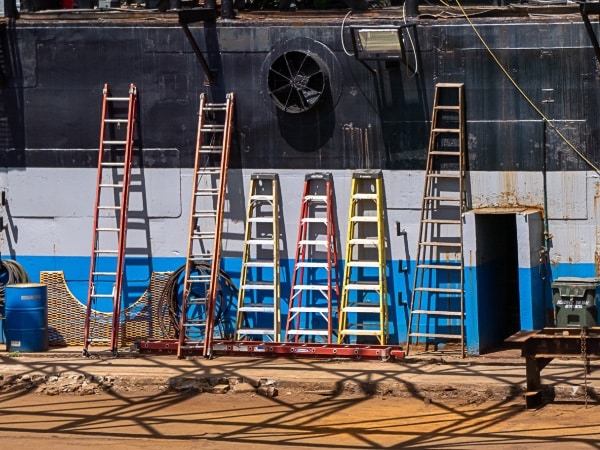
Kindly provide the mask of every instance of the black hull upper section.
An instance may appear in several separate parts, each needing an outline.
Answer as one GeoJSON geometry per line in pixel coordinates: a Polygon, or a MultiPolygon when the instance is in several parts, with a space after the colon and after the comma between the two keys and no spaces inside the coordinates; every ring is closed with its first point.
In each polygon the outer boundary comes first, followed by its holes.
{"type": "Polygon", "coordinates": [[[192,167],[196,137],[199,94],[206,91],[212,101],[222,100],[228,91],[236,94],[235,125],[230,168],[290,168],[319,170],[373,168],[400,170],[424,170],[435,82],[460,82],[465,83],[469,169],[479,171],[585,170],[590,168],[570,145],[594,164],[600,162],[599,148],[598,101],[600,79],[592,45],[576,9],[566,7],[540,20],[521,16],[472,19],[484,43],[464,18],[442,19],[427,14],[410,21],[402,32],[405,48],[404,58],[362,61],[353,55],[352,26],[404,26],[399,9],[366,13],[290,14],[274,17],[248,13],[234,20],[190,24],[190,30],[214,76],[214,83],[207,87],[205,74],[175,15],[146,12],[139,14],[76,13],[23,15],[18,20],[5,22],[2,29],[3,87],[1,91],[0,141],[3,167],[96,167],[102,86],[108,82],[114,93],[125,92],[131,82],[139,88],[138,143],[143,150],[136,161],[147,167],[192,167]],[[321,72],[315,101],[303,110],[284,110],[274,97],[273,72],[284,55],[311,55],[316,72],[321,72]],[[487,50],[486,44],[518,86],[517,90],[487,50]],[[541,111],[571,144],[566,143],[540,116],[541,111]]]}

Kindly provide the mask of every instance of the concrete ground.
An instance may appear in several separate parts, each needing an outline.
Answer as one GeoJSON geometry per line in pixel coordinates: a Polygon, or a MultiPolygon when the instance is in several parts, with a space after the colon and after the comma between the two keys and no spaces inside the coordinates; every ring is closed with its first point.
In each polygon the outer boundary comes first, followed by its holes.
{"type": "MultiPolygon", "coordinates": [[[[0,349],[0,389],[26,388],[53,394],[82,391],[150,389],[176,391],[214,392],[232,390],[254,390],[268,396],[280,391],[327,394],[346,392],[367,396],[374,394],[428,400],[459,398],[475,402],[494,399],[520,398],[525,390],[526,378],[525,363],[518,348],[510,348],[475,357],[461,358],[451,354],[437,353],[417,354],[391,361],[371,360],[277,358],[237,356],[218,356],[210,360],[200,357],[180,359],[173,355],[140,355],[134,352],[121,351],[116,358],[102,349],[91,348],[91,358],[81,356],[81,348],[55,348],[43,353],[9,353],[0,349]]],[[[600,371],[592,359],[587,374],[581,358],[554,359],[541,373],[545,401],[562,400],[596,402],[600,391],[600,371]]]]}

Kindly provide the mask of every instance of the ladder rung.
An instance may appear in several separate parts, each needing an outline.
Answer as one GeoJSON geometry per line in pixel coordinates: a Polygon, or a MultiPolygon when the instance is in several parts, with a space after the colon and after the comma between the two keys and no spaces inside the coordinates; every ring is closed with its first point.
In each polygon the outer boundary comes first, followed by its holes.
{"type": "Polygon", "coordinates": [[[256,223],[274,223],[274,219],[275,220],[273,216],[269,216],[271,217],[252,217],[248,219],[249,222],[256,223]]]}
{"type": "Polygon", "coordinates": [[[328,313],[328,308],[326,307],[293,307],[289,309],[292,312],[299,312],[318,313],[328,313]]]}
{"type": "Polygon", "coordinates": [[[329,335],[329,331],[327,330],[311,329],[300,329],[296,330],[291,330],[287,331],[288,335],[310,335],[325,336],[329,335]]]}
{"type": "Polygon", "coordinates": [[[380,267],[380,263],[377,261],[367,261],[362,260],[358,261],[350,261],[345,264],[349,267],[357,267],[361,268],[374,267],[372,268],[380,267]]]}
{"type": "Polygon", "coordinates": [[[452,197],[434,196],[427,196],[423,198],[426,200],[430,200],[447,201],[451,201],[460,202],[462,199],[459,197],[452,197]]]}
{"type": "Polygon", "coordinates": [[[457,111],[461,109],[461,106],[459,105],[437,105],[439,106],[435,106],[434,109],[439,111],[440,110],[457,111]]]}
{"type": "Polygon", "coordinates": [[[124,163],[120,162],[102,162],[101,165],[103,167],[115,167],[119,168],[120,167],[124,167],[124,163]]]}
{"type": "Polygon", "coordinates": [[[250,198],[250,200],[255,201],[271,201],[274,199],[273,195],[251,195],[250,198]]]}
{"type": "Polygon", "coordinates": [[[451,242],[431,241],[425,241],[427,242],[422,242],[418,244],[421,246],[433,246],[452,247],[462,247],[462,244],[459,242],[451,242]]]}
{"type": "Polygon", "coordinates": [[[274,244],[274,240],[272,239],[250,239],[245,242],[246,245],[269,245],[273,246],[274,244]]]}
{"type": "Polygon", "coordinates": [[[409,336],[414,337],[426,337],[437,338],[456,339],[462,339],[462,335],[458,334],[449,334],[429,333],[410,333],[409,336]]]}
{"type": "Polygon", "coordinates": [[[266,282],[262,281],[264,282],[249,282],[241,286],[240,289],[249,290],[271,290],[275,289],[275,281],[270,282],[266,282]]]}
{"type": "Polygon", "coordinates": [[[432,131],[432,132],[437,133],[460,133],[461,130],[460,129],[452,128],[434,128],[432,131]]]}
{"type": "Polygon", "coordinates": [[[101,210],[120,210],[121,208],[121,206],[119,205],[113,206],[105,205],[103,206],[98,206],[98,209],[101,210]]]}
{"type": "Polygon", "coordinates": [[[461,174],[443,173],[431,173],[426,175],[428,176],[426,177],[437,178],[461,178],[462,176],[461,174]]]}
{"type": "Polygon", "coordinates": [[[300,245],[312,245],[316,246],[318,245],[326,247],[329,245],[329,241],[325,240],[301,240],[297,243],[300,245]]]}
{"type": "Polygon", "coordinates": [[[455,270],[462,270],[462,265],[458,264],[454,265],[444,264],[419,264],[415,267],[419,268],[428,269],[455,270]]]}
{"type": "Polygon", "coordinates": [[[437,315],[453,317],[461,317],[465,315],[462,312],[458,311],[447,311],[427,310],[415,310],[411,311],[412,314],[427,315],[437,315]]]}
{"type": "Polygon", "coordinates": [[[94,272],[93,271],[92,276],[115,276],[118,274],[115,272],[94,272]]]}
{"type": "Polygon", "coordinates": [[[118,250],[102,250],[98,249],[93,252],[96,254],[117,254],[118,252],[118,250]]]}
{"type": "Polygon", "coordinates": [[[325,262],[313,262],[310,261],[306,262],[298,262],[295,267],[310,268],[329,268],[332,264],[325,262]]]}
{"type": "Polygon", "coordinates": [[[374,290],[379,291],[380,287],[380,284],[376,282],[372,283],[363,282],[361,283],[348,283],[344,285],[344,289],[349,290],[374,290]]]}
{"type": "Polygon", "coordinates": [[[100,184],[99,187],[102,188],[121,188],[124,186],[121,184],[100,184]]]}
{"type": "Polygon", "coordinates": [[[226,109],[226,103],[208,103],[204,105],[203,110],[206,111],[225,111],[226,109]]]}
{"type": "Polygon", "coordinates": [[[220,172],[220,168],[218,167],[205,167],[201,169],[199,169],[196,173],[199,175],[206,175],[219,174],[220,172]]]}
{"type": "Polygon", "coordinates": [[[321,285],[309,284],[311,285],[301,284],[296,284],[298,285],[294,285],[292,289],[295,290],[324,290],[330,287],[328,284],[321,285]]]}
{"type": "Polygon", "coordinates": [[[352,200],[377,200],[378,196],[378,194],[363,193],[356,193],[352,195],[352,200]]]}
{"type": "Polygon", "coordinates": [[[350,239],[348,242],[349,245],[378,245],[379,241],[379,239],[375,238],[361,238],[357,239],[350,239]]]}
{"type": "Polygon", "coordinates": [[[105,145],[123,145],[127,144],[127,141],[125,140],[107,140],[103,141],[104,146],[105,145]]]}
{"type": "Polygon", "coordinates": [[[328,197],[325,195],[308,195],[304,197],[305,202],[306,201],[312,201],[327,202],[328,197]]]}
{"type": "Polygon", "coordinates": [[[115,102],[125,101],[127,102],[131,99],[128,97],[106,97],[107,102],[108,101],[115,102]]]}
{"type": "Polygon", "coordinates": [[[96,228],[96,231],[101,232],[118,232],[121,230],[118,228],[96,228]]]}
{"type": "Polygon", "coordinates": [[[303,223],[321,223],[326,224],[327,222],[327,218],[325,217],[311,217],[309,218],[302,218],[301,221],[303,223]]]}
{"type": "Polygon", "coordinates": [[[92,294],[91,297],[94,298],[113,298],[113,295],[111,294],[92,294]]]}
{"type": "Polygon", "coordinates": [[[345,329],[340,331],[341,334],[352,335],[373,335],[378,336],[382,334],[382,330],[378,329],[345,329]]]}
{"type": "Polygon", "coordinates": [[[415,287],[414,290],[417,291],[429,292],[444,293],[449,293],[460,294],[462,293],[462,289],[450,288],[444,288],[422,287],[415,287]]]}
{"type": "Polygon", "coordinates": [[[354,216],[349,219],[353,222],[376,222],[378,221],[378,217],[376,216],[354,216]]]}
{"type": "Polygon", "coordinates": [[[260,267],[264,268],[267,267],[271,267],[271,268],[275,267],[275,262],[271,260],[267,260],[269,261],[248,261],[243,264],[246,267],[260,267]]]}
{"type": "Polygon", "coordinates": [[[274,306],[272,305],[266,305],[264,306],[243,306],[238,308],[238,311],[243,312],[274,312],[275,310],[274,306]]]}
{"type": "Polygon", "coordinates": [[[128,123],[128,120],[126,119],[111,118],[107,118],[103,121],[106,123],[128,123]]]}
{"type": "Polygon", "coordinates": [[[461,224],[461,220],[452,220],[444,219],[446,220],[434,219],[423,219],[422,221],[425,223],[440,224],[453,225],[457,225],[461,224]]]}
{"type": "Polygon", "coordinates": [[[245,329],[237,329],[235,333],[238,335],[276,335],[275,330],[271,329],[249,329],[243,328],[245,329]]]}

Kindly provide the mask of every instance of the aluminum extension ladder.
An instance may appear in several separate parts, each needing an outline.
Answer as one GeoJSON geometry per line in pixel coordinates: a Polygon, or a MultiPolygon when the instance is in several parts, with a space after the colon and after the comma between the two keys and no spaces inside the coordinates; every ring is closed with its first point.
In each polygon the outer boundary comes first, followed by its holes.
{"type": "Polygon", "coordinates": [[[115,356],[118,350],[123,276],[127,228],[127,218],[137,99],[136,85],[130,84],[128,97],[112,97],[107,83],[103,88],[101,127],[93,226],[92,244],[87,303],[84,328],[84,343],[83,356],[89,356],[89,346],[95,342],[110,343],[111,350],[115,356]],[[96,321],[92,330],[92,311],[107,309],[99,304],[110,300],[112,307],[109,339],[103,332],[102,325],[96,321]]]}
{"type": "Polygon", "coordinates": [[[388,336],[386,261],[383,197],[383,179],[381,170],[358,170],[353,172],[349,213],[348,233],[340,310],[338,341],[341,345],[348,336],[356,336],[356,340],[369,341],[369,337],[375,337],[379,345],[386,345],[388,336]]]}
{"type": "Polygon", "coordinates": [[[466,209],[465,174],[465,147],[464,85],[460,83],[437,83],[435,91],[430,140],[429,144],[421,212],[413,289],[409,319],[406,351],[407,355],[411,345],[423,339],[426,351],[429,344],[459,340],[461,356],[465,355],[464,269],[462,215],[466,209]]]}
{"type": "Polygon", "coordinates": [[[292,284],[286,329],[285,342],[298,342],[303,336],[306,342],[313,342],[320,339],[331,345],[333,330],[332,323],[337,311],[340,293],[340,284],[338,266],[333,179],[331,173],[313,173],[305,175],[294,268],[292,276],[292,284]]]}
{"type": "Polygon", "coordinates": [[[279,182],[277,173],[255,173],[251,175],[244,243],[244,247],[236,319],[236,328],[235,332],[237,340],[259,340],[281,342],[280,305],[280,282],[279,271],[280,267],[279,244],[279,182]]]}
{"type": "Polygon", "coordinates": [[[228,93],[224,103],[208,103],[205,93],[200,95],[199,118],[191,201],[188,241],[185,270],[182,305],[180,315],[179,341],[177,356],[181,358],[186,350],[201,348],[203,356],[210,356],[215,323],[215,315],[219,278],[224,207],[229,159],[234,100],[234,93],[228,93]],[[199,265],[210,266],[210,271],[202,270],[199,265]]]}

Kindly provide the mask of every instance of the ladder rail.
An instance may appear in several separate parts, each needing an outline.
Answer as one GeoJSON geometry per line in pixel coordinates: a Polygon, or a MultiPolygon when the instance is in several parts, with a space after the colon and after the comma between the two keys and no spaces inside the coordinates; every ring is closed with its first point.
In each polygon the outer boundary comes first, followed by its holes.
{"type": "Polygon", "coordinates": [[[226,100],[226,105],[225,130],[223,137],[223,153],[221,159],[220,170],[219,193],[218,191],[216,212],[217,218],[217,226],[215,231],[213,257],[211,267],[208,298],[206,328],[205,332],[204,355],[210,356],[214,331],[216,302],[218,287],[218,276],[220,268],[221,256],[222,225],[224,213],[225,200],[229,162],[231,135],[231,128],[233,117],[234,93],[228,93],[226,100]]]}

